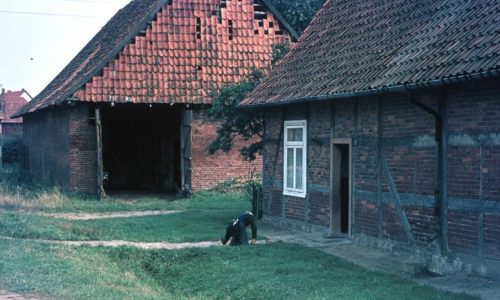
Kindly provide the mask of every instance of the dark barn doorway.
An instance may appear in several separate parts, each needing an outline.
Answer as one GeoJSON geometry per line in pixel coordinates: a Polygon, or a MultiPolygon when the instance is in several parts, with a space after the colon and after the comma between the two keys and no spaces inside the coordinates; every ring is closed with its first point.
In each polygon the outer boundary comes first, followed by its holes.
{"type": "Polygon", "coordinates": [[[141,191],[167,193],[177,192],[181,189],[180,118],[179,110],[169,106],[158,106],[151,107],[147,105],[133,104],[124,104],[106,108],[102,110],[102,150],[104,174],[104,187],[106,192],[123,191],[141,191]]]}
{"type": "Polygon", "coordinates": [[[351,160],[352,158],[351,139],[334,139],[332,146],[332,201],[331,205],[332,209],[331,220],[331,231],[334,233],[351,235],[351,175],[352,171],[351,160]]]}

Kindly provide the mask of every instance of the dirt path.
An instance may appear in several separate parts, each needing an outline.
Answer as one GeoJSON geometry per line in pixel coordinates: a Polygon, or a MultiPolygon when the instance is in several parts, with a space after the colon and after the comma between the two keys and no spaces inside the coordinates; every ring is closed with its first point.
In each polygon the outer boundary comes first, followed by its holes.
{"type": "Polygon", "coordinates": [[[135,211],[121,212],[99,213],[41,213],[36,215],[38,215],[56,218],[60,219],[77,220],[96,220],[100,219],[123,218],[149,216],[167,215],[172,214],[178,213],[181,211],[175,211],[161,210],[159,211],[135,211]]]}
{"type": "MultiPolygon", "coordinates": [[[[50,240],[28,239],[23,239],[0,237],[0,239],[9,240],[20,240],[34,242],[78,247],[78,246],[101,247],[123,247],[121,246],[133,247],[148,250],[160,249],[169,250],[176,250],[188,248],[202,248],[224,246],[218,241],[187,242],[181,243],[159,242],[136,242],[119,240],[101,241],[62,241],[50,240]]],[[[257,241],[257,244],[266,244],[274,242],[270,240],[263,240],[261,241],[257,241]]]]}
{"type": "Polygon", "coordinates": [[[221,246],[221,243],[217,241],[189,242],[183,243],[155,242],[135,242],[116,240],[110,241],[63,241],[59,242],[49,241],[52,243],[60,244],[70,246],[79,246],[102,247],[119,247],[123,246],[139,248],[149,250],[155,249],[174,250],[189,248],[205,248],[210,247],[221,246]]]}
{"type": "Polygon", "coordinates": [[[35,296],[25,296],[14,293],[9,292],[4,290],[0,290],[0,300],[41,300],[43,299],[35,296]]]}

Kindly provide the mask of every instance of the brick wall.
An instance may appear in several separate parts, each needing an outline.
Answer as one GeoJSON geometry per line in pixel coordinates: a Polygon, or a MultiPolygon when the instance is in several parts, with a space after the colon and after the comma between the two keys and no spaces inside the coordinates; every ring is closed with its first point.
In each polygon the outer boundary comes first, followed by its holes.
{"type": "MultiPolygon", "coordinates": [[[[408,239],[404,231],[402,217],[398,212],[395,201],[389,189],[389,177],[393,180],[412,233],[418,245],[428,247],[438,231],[438,219],[435,214],[435,192],[437,188],[437,148],[434,132],[435,128],[434,119],[431,115],[411,104],[409,96],[403,93],[363,98],[266,109],[265,120],[264,179],[266,216],[283,218],[328,227],[330,220],[330,138],[353,138],[352,168],[353,188],[351,215],[353,234],[372,236],[406,243],[408,239]],[[308,118],[308,193],[306,198],[291,199],[282,195],[283,175],[283,134],[281,130],[283,120],[308,118]],[[387,162],[389,174],[382,169],[382,159],[387,162]]],[[[447,91],[448,154],[447,159],[449,215],[449,246],[452,251],[488,257],[500,257],[500,212],[499,208],[500,195],[500,80],[489,80],[484,82],[450,87],[447,91]]],[[[440,95],[438,90],[425,90],[414,94],[416,100],[436,110],[440,95]]]]}
{"type": "Polygon", "coordinates": [[[284,113],[280,110],[276,109],[266,111],[264,123],[265,123],[263,158],[263,176],[264,198],[264,214],[268,216],[281,217],[283,213],[283,209],[282,209],[284,201],[282,192],[283,188],[283,174],[282,170],[283,162],[283,149],[282,145],[283,135],[283,123],[284,113]]]}
{"type": "Polygon", "coordinates": [[[22,136],[23,129],[22,128],[22,124],[20,123],[2,123],[2,133],[1,131],[2,136],[6,137],[11,136],[22,136]]]}
{"type": "Polygon", "coordinates": [[[25,116],[23,128],[24,132],[24,143],[27,148],[27,171],[33,180],[51,186],[58,186],[66,191],[92,193],[96,193],[96,167],[95,126],[89,119],[90,106],[85,105],[79,105],[71,107],[66,106],[51,108],[25,116]]]}
{"type": "Polygon", "coordinates": [[[228,154],[220,151],[212,155],[208,154],[207,148],[210,143],[216,136],[217,122],[210,118],[204,109],[197,109],[193,111],[193,116],[191,132],[192,150],[192,186],[193,190],[199,190],[211,187],[226,180],[233,178],[248,177],[253,173],[262,173],[262,160],[260,156],[253,162],[245,162],[240,155],[239,150],[245,143],[242,141],[237,141],[234,145],[233,149],[228,154]]]}
{"type": "Polygon", "coordinates": [[[27,156],[26,172],[34,181],[51,186],[56,185],[66,190],[70,189],[69,174],[69,142],[67,138],[69,123],[69,119],[70,107],[61,107],[56,109],[52,108],[40,112],[27,115],[24,117],[23,130],[23,139],[27,152],[27,156]]]}
{"type": "Polygon", "coordinates": [[[79,105],[72,110],[69,116],[69,131],[68,129],[69,143],[70,189],[72,192],[91,193],[96,193],[97,189],[97,144],[95,121],[88,118],[94,116],[93,107],[86,105],[79,105]]]}

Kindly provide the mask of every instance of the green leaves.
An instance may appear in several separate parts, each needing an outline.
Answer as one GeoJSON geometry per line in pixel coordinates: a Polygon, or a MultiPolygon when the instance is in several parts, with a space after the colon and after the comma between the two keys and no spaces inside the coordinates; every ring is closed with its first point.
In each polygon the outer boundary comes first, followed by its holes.
{"type": "Polygon", "coordinates": [[[312,19],[316,13],[321,7],[325,1],[323,0],[271,0],[270,2],[274,5],[287,21],[290,25],[300,33],[302,33],[309,24],[312,19]]]}
{"type": "MultiPolygon", "coordinates": [[[[222,87],[219,91],[212,89],[210,94],[213,100],[212,105],[208,112],[213,117],[221,122],[217,130],[217,136],[208,147],[209,154],[212,154],[220,150],[228,153],[232,148],[234,139],[237,135],[247,142],[254,137],[262,137],[263,124],[262,119],[262,109],[247,109],[243,110],[237,106],[246,96],[252,90],[258,85],[263,76],[263,72],[257,69],[253,69],[247,78],[239,83],[222,87]]],[[[245,160],[252,160],[256,158],[256,154],[260,152],[262,148],[262,144],[260,141],[240,150],[240,151],[245,160]]]]}
{"type": "MultiPolygon", "coordinates": [[[[235,137],[240,137],[245,141],[249,141],[253,139],[254,142],[239,149],[240,153],[245,160],[255,160],[257,154],[261,153],[263,146],[262,138],[263,126],[263,114],[262,109],[256,108],[249,108],[241,109],[238,105],[246,96],[251,91],[258,85],[263,77],[262,71],[254,68],[247,78],[239,83],[234,84],[222,87],[219,91],[212,87],[210,95],[213,100],[208,114],[220,122],[217,132],[217,136],[208,147],[208,153],[213,154],[220,150],[227,153],[233,148],[235,137]]],[[[305,29],[317,11],[323,4],[325,0],[272,0],[272,2],[292,27],[301,32],[305,29]]],[[[287,54],[291,46],[287,43],[272,45],[271,61],[272,66],[287,54]]]]}

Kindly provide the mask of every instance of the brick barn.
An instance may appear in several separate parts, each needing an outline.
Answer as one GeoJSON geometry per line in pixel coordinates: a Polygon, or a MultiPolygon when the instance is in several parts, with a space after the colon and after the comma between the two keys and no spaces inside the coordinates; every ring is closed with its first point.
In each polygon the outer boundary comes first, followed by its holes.
{"type": "Polygon", "coordinates": [[[242,104],[248,107],[262,107],[265,112],[265,134],[263,183],[265,218],[283,223],[366,240],[391,247],[455,253],[500,260],[500,21],[499,1],[375,0],[331,0],[326,3],[292,50],[242,104]]]}
{"type": "Polygon", "coordinates": [[[23,97],[29,97],[25,91],[26,90],[17,91],[13,91],[2,89],[0,96],[0,166],[2,165],[4,158],[2,145],[9,139],[18,137],[22,136],[22,118],[11,118],[11,116],[27,103],[27,99],[23,97]]]}
{"type": "Polygon", "coordinates": [[[23,118],[11,118],[11,116],[17,112],[20,108],[27,104],[26,96],[28,96],[24,90],[18,91],[7,91],[3,88],[0,95],[0,136],[18,136],[22,135],[22,126],[23,118]]]}
{"type": "Polygon", "coordinates": [[[24,138],[26,149],[26,171],[33,179],[74,192],[101,193],[104,186],[110,190],[148,190],[165,192],[198,190],[212,186],[229,178],[248,176],[251,171],[261,171],[261,159],[253,163],[244,162],[237,151],[209,156],[205,148],[215,136],[216,122],[207,115],[206,110],[211,102],[209,90],[242,80],[254,68],[265,70],[270,68],[272,45],[291,42],[296,36],[295,32],[266,0],[134,0],[118,12],[44,90],[16,115],[24,117],[24,138]]]}

